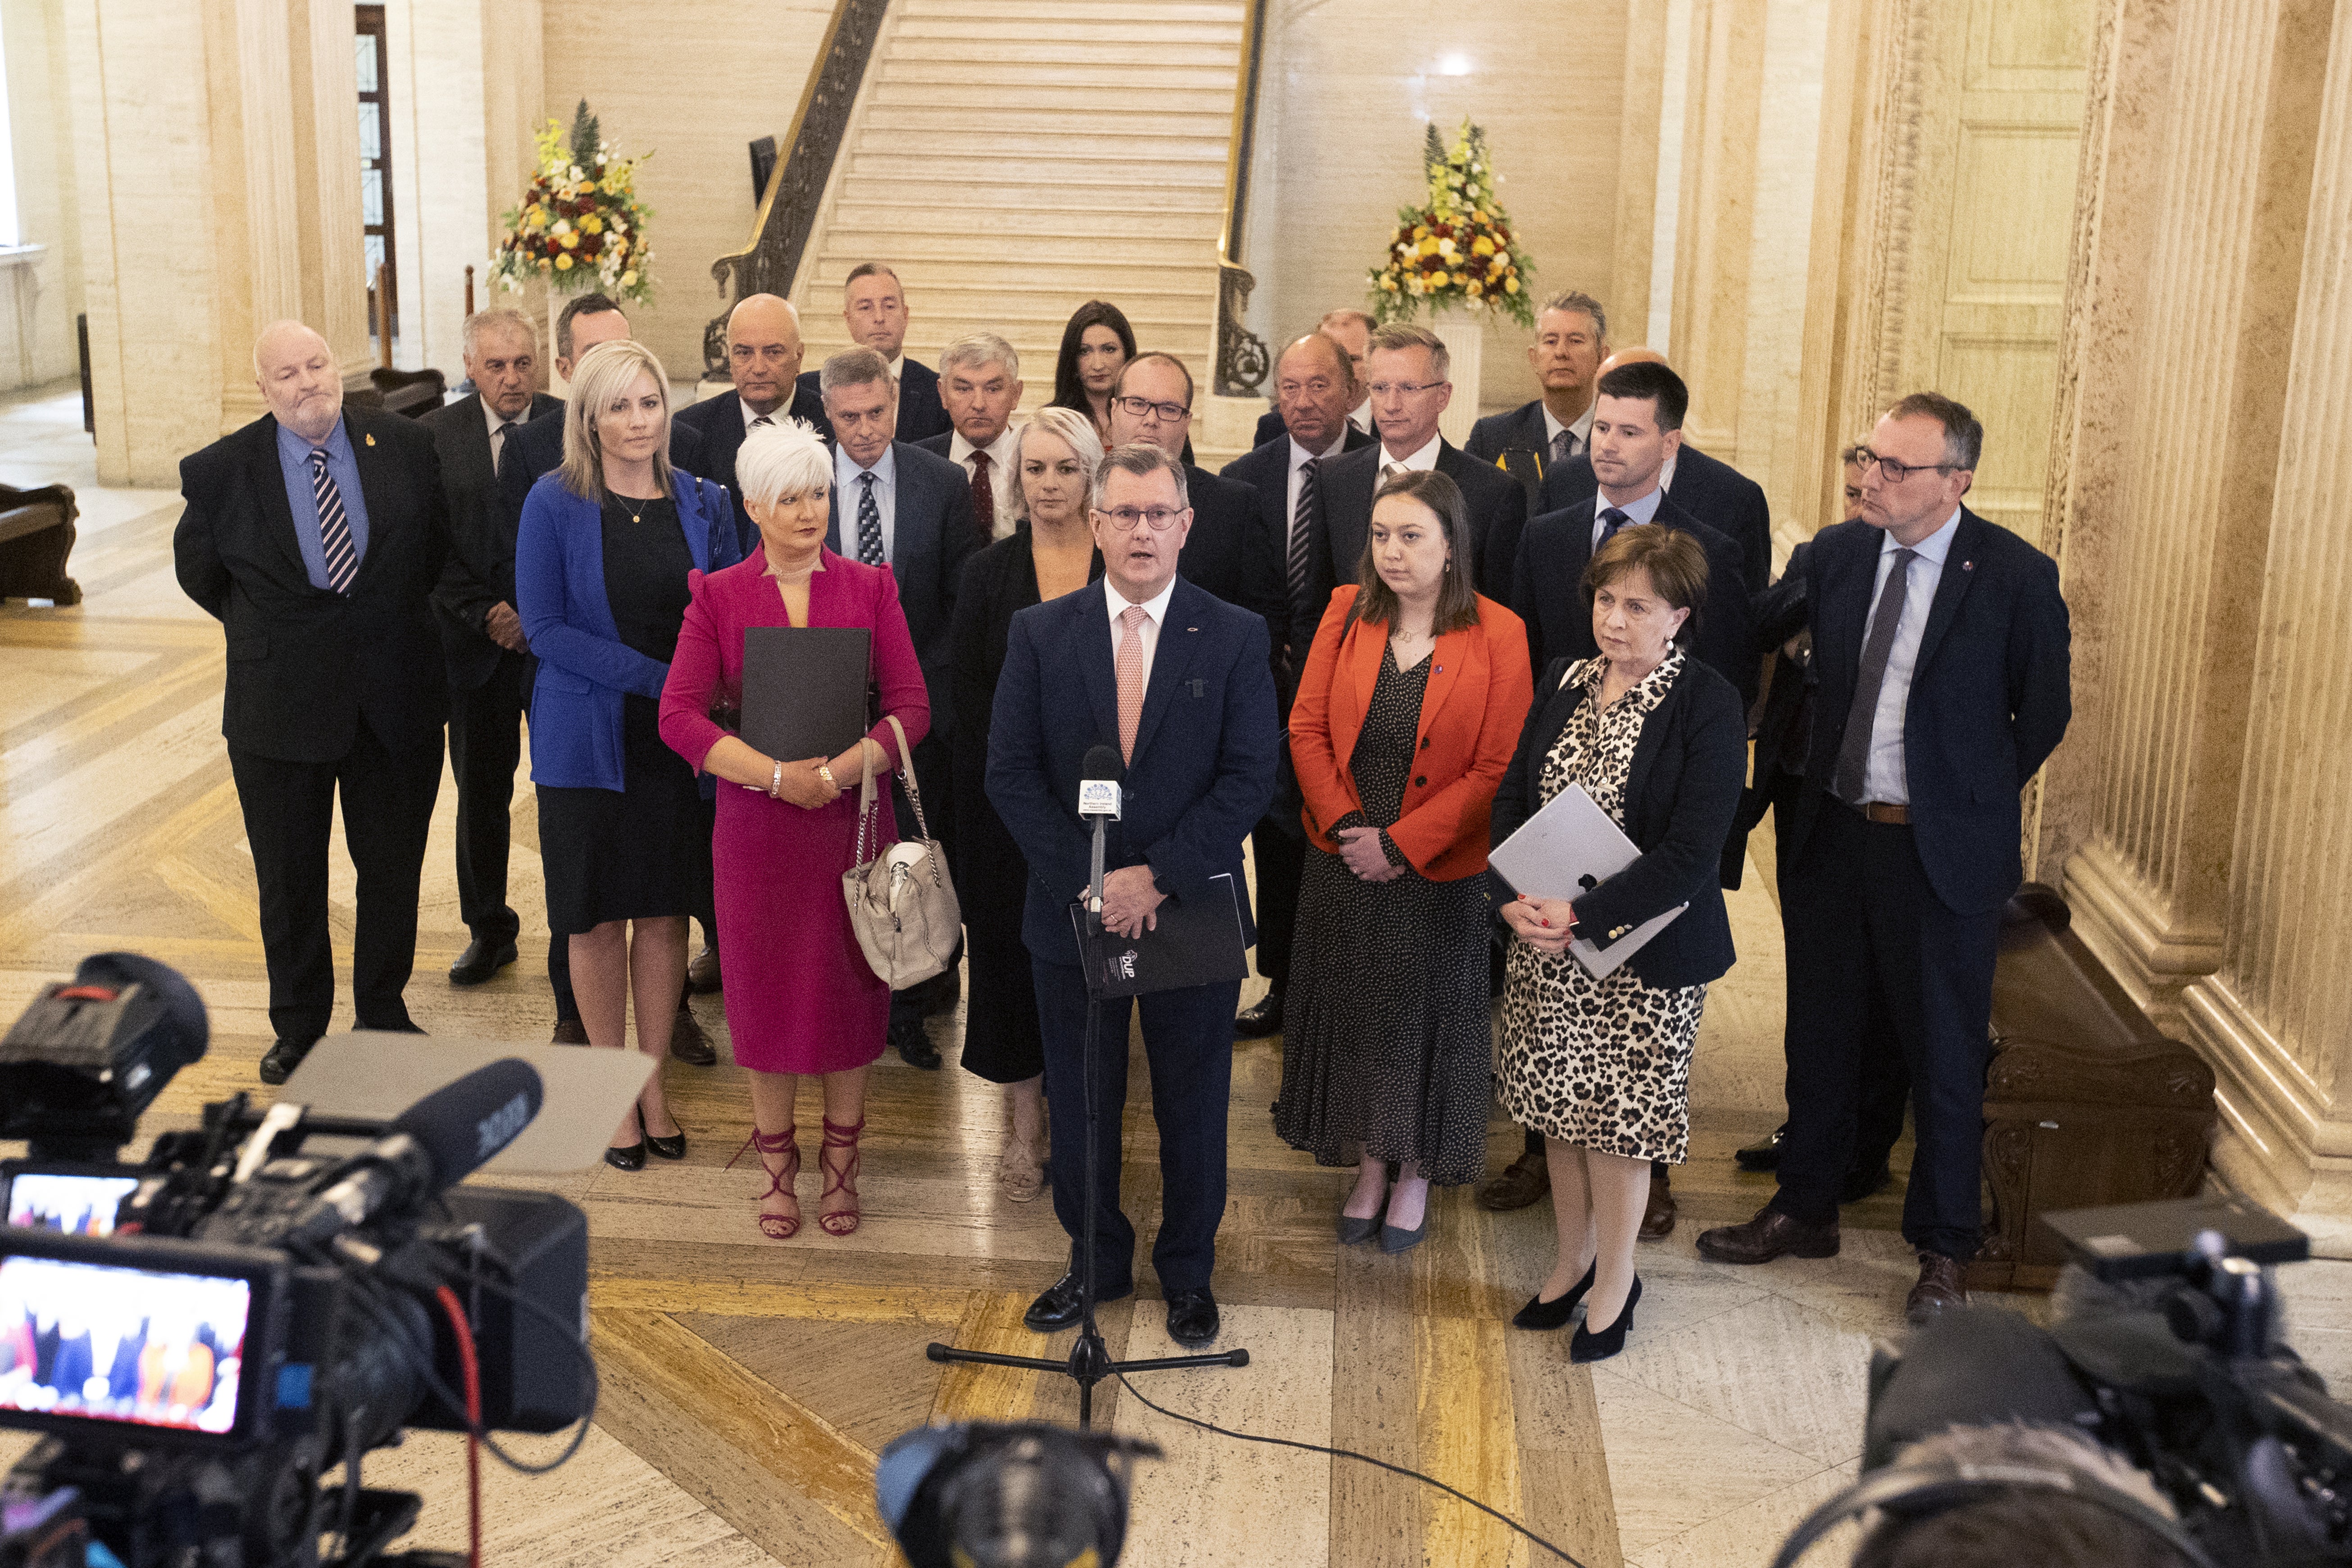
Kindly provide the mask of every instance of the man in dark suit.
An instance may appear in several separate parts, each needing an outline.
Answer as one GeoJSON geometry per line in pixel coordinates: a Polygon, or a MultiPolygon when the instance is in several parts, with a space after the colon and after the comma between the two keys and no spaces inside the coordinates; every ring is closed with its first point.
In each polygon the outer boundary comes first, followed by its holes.
{"type": "Polygon", "coordinates": [[[1509,413],[1485,416],[1477,421],[1463,448],[1473,457],[1507,469],[1529,489],[1531,503],[1539,496],[1544,475],[1590,450],[1591,419],[1601,363],[1606,352],[1606,317],[1598,300],[1572,289],[1546,301],[1537,318],[1537,336],[1527,352],[1542,395],[1509,413]]]}
{"type": "Polygon", "coordinates": [[[955,463],[965,473],[971,490],[975,523],[982,545],[1013,533],[1019,498],[1017,466],[1018,432],[1011,423],[1024,392],[1017,353],[1008,342],[994,333],[978,332],[952,341],[942,353],[940,378],[940,396],[953,428],[914,444],[955,463]]]}
{"type": "Polygon", "coordinates": [[[745,507],[735,468],[736,456],[750,428],[796,418],[822,434],[827,430],[822,400],[814,386],[799,383],[804,348],[794,306],[772,294],[754,294],[740,301],[730,313],[727,332],[732,389],[677,411],[674,423],[691,431],[700,443],[702,467],[688,470],[715,480],[729,491],[734,508],[739,546],[747,560],[758,548],[757,531],[745,507]]]}
{"type": "Polygon", "coordinates": [[[270,413],[183,461],[184,513],[173,536],[176,575],[185,593],[225,625],[227,658],[223,727],[256,870],[275,1043],[261,1063],[262,1081],[281,1084],[329,1026],[335,995],[328,905],[329,836],[340,793],[347,848],[358,873],[352,991],[359,1027],[416,1032],[402,996],[414,960],[421,868],[439,778],[447,692],[429,599],[449,548],[446,509],[432,434],[415,422],[373,410],[343,411],[340,366],[325,338],[297,321],[278,321],[263,331],[255,351],[257,379],[270,413]]]}
{"type": "MultiPolygon", "coordinates": [[[[1759,486],[1734,468],[1685,442],[1662,474],[1662,483],[1678,507],[1740,544],[1746,581],[1750,598],[1762,593],[1770,576],[1771,551],[1769,501],[1759,486]]],[[[1558,510],[1570,497],[1590,491],[1593,484],[1589,458],[1582,458],[1548,468],[1538,510],[1558,510]]],[[[1664,357],[1647,348],[1630,348],[1614,353],[1601,365],[1602,375],[1622,365],[1647,363],[1664,365],[1664,357]]]]}
{"type": "Polygon", "coordinates": [[[1509,603],[1509,581],[1528,513],[1526,490],[1501,470],[1468,456],[1439,435],[1438,424],[1452,396],[1448,352],[1434,332],[1416,325],[1391,324],[1374,332],[1368,358],[1379,444],[1331,459],[1321,477],[1308,563],[1310,603],[1324,605],[1338,584],[1356,583],[1369,530],[1373,495],[1382,476],[1391,468],[1444,471],[1462,491],[1475,557],[1473,579],[1480,593],[1500,603],[1509,603]]]}
{"type": "MultiPolygon", "coordinates": [[[[1377,325],[1371,315],[1360,310],[1349,308],[1329,310],[1318,321],[1317,331],[1339,344],[1348,357],[1356,396],[1344,416],[1354,435],[1370,439],[1376,433],[1369,395],[1366,360],[1370,336],[1377,325]]],[[[1286,435],[1286,421],[1277,398],[1277,407],[1260,416],[1252,444],[1255,450],[1286,435]]]]}
{"type": "Polygon", "coordinates": [[[497,489],[496,462],[512,429],[530,418],[561,411],[562,401],[536,392],[537,344],[533,321],[511,307],[493,307],[467,318],[463,328],[463,363],[476,393],[425,415],[420,422],[433,433],[454,534],[458,540],[433,597],[450,689],[448,748],[458,796],[456,861],[460,912],[470,932],[470,942],[447,973],[453,985],[478,985],[515,959],[520,920],[506,900],[513,779],[520,759],[530,653],[514,605],[513,566],[516,522],[497,489]],[[476,576],[467,561],[479,561],[488,578],[476,576]]]}
{"type": "Polygon", "coordinates": [[[1789,891],[1788,1131],[1774,1198],[1749,1221],[1701,1235],[1701,1256],[1736,1265],[1838,1252],[1838,1193],[1849,1171],[1874,1003],[1899,1038],[1910,1074],[1917,1140],[1902,1227],[1921,1265],[1905,1308],[1915,1323],[1967,1302],[1961,1270],[1980,1242],[1979,1161],[1991,993],[2000,910],[2021,880],[2020,792],[2062,738],[2070,717],[2068,617],[2053,561],[1962,506],[1982,448],[1982,426],[1966,407],[1936,394],[1901,399],[1874,427],[1862,521],[1825,528],[1792,558],[1789,575],[1801,580],[1819,683],[1803,790],[1779,851],[1792,860],[1789,891]]]}
{"type": "MultiPolygon", "coordinates": [[[[1247,484],[1258,495],[1263,526],[1285,562],[1289,635],[1288,647],[1276,648],[1283,668],[1277,685],[1285,725],[1297,675],[1320,620],[1321,606],[1307,602],[1309,545],[1317,478],[1324,461],[1374,441],[1353,426],[1347,412],[1360,402],[1351,363],[1342,346],[1324,331],[1307,334],[1286,346],[1277,360],[1276,374],[1282,434],[1225,467],[1222,478],[1247,484]]],[[[1280,1033],[1305,851],[1301,801],[1288,762],[1286,742],[1275,804],[1252,834],[1257,920],[1256,965],[1270,985],[1265,996],[1235,1018],[1236,1037],[1252,1039],[1280,1033]]]]}
{"type": "Polygon", "coordinates": [[[1260,615],[1267,625],[1270,651],[1283,646],[1288,632],[1288,603],[1279,547],[1265,525],[1257,494],[1244,483],[1218,477],[1183,460],[1192,416],[1193,384],[1189,370],[1171,354],[1148,350],[1127,363],[1115,384],[1110,405],[1111,448],[1138,444],[1157,447],[1184,468],[1192,519],[1178,567],[1186,581],[1234,605],[1260,615]]]}
{"type": "MultiPolygon", "coordinates": [[[[845,280],[843,316],[853,342],[881,354],[897,385],[898,439],[913,445],[950,431],[950,424],[939,394],[939,375],[924,364],[904,357],[903,347],[910,319],[902,285],[894,270],[885,263],[870,260],[853,268],[845,280]]],[[[800,374],[800,386],[813,397],[820,394],[817,371],[800,374]]]]}
{"type": "MultiPolygon", "coordinates": [[[[1122,818],[1108,826],[1101,923],[1110,933],[1132,938],[1153,923],[1163,900],[1235,900],[1243,881],[1242,841],[1271,800],[1278,744],[1274,684],[1262,620],[1218,601],[1178,575],[1190,515],[1183,468],[1155,444],[1118,447],[1102,463],[1091,521],[1106,565],[1104,581],[1015,616],[992,715],[987,793],[1031,868],[1023,929],[1034,972],[1053,1125],[1052,1180],[1056,1215],[1073,1241],[1070,1270],[1034,1300],[1024,1321],[1047,1334],[1080,1321],[1088,1125],[1086,1093],[1087,990],[1070,917],[1071,901],[1088,885],[1091,834],[1076,813],[1077,781],[1089,749],[1116,744],[1126,762],[1122,818]]],[[[1224,1207],[1235,979],[1154,993],[1139,999],[1161,1168],[1161,1222],[1152,1250],[1172,1338],[1194,1347],[1214,1340],[1221,1323],[1211,1285],[1217,1230],[1224,1207]]],[[[1129,1005],[1106,1000],[1095,1069],[1097,1239],[1092,1267],[1099,1302],[1132,1293],[1135,1231],[1119,1205],[1129,1005]]]]}
{"type": "MultiPolygon", "coordinates": [[[[893,438],[898,402],[887,363],[874,349],[853,349],[830,357],[820,369],[822,394],[835,440],[835,475],[827,546],[841,554],[892,571],[931,704],[929,733],[915,746],[913,760],[932,837],[951,846],[953,812],[947,763],[955,731],[948,655],[954,599],[965,563],[978,545],[968,479],[953,462],[893,438]]],[[[950,961],[945,983],[893,993],[888,1039],[911,1066],[936,1070],[942,1059],[925,1034],[923,1018],[943,994],[953,1005],[955,963],[950,961]]],[[[902,837],[919,830],[909,804],[894,778],[893,791],[902,837]]]]}

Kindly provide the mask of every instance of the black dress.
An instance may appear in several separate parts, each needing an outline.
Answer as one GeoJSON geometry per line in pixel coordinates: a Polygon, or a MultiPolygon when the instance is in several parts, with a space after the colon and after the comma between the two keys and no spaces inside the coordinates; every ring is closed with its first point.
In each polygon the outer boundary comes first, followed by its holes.
{"type": "MultiPolygon", "coordinates": [[[[1277,1135],[1323,1165],[1351,1166],[1369,1154],[1444,1186],[1472,1182],[1484,1175],[1491,1058],[1485,878],[1432,882],[1412,869],[1384,884],[1362,881],[1336,855],[1310,844],[1304,868],[1284,1034],[1282,1090],[1272,1110],[1277,1135]]],[[[1384,649],[1381,670],[1349,767],[1364,808],[1334,826],[1388,827],[1398,819],[1411,772],[1432,654],[1404,671],[1384,649]]],[[[1405,861],[1382,835],[1392,865],[1405,861]]]]}
{"type": "MultiPolygon", "coordinates": [[[[541,845],[551,933],[574,934],[612,921],[700,915],[711,906],[710,813],[691,767],[659,738],[657,700],[629,692],[624,696],[624,789],[537,787],[541,845]]],[[[673,658],[689,594],[687,575],[695,568],[672,500],[630,503],[608,499],[602,511],[603,564],[606,596],[620,642],[665,666],[673,658]]]]}

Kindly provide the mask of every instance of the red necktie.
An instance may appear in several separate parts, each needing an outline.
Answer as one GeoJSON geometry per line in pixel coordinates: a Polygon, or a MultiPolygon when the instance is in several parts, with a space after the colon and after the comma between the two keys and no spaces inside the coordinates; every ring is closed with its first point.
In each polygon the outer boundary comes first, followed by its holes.
{"type": "Polygon", "coordinates": [[[972,506],[981,543],[983,547],[994,540],[995,506],[989,455],[985,449],[975,448],[971,454],[973,467],[971,482],[972,506]]]}

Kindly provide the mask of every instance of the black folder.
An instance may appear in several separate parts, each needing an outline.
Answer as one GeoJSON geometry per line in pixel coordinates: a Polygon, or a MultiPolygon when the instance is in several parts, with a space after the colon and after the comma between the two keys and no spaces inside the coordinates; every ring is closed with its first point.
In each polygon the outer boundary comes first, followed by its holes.
{"type": "Polygon", "coordinates": [[[1242,979],[1246,973],[1245,943],[1234,877],[1223,873],[1187,899],[1171,895],[1157,907],[1155,926],[1131,940],[1098,930],[1082,903],[1070,906],[1090,994],[1096,997],[1131,996],[1242,979]]]}
{"type": "Polygon", "coordinates": [[[753,626],[745,629],[741,739],[762,755],[781,761],[828,760],[851,749],[866,731],[872,633],[867,628],[753,626]]]}

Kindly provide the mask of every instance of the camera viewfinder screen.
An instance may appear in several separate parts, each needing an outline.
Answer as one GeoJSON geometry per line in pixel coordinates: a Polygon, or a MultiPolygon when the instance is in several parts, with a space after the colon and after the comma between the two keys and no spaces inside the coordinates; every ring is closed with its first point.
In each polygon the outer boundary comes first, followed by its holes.
{"type": "Polygon", "coordinates": [[[0,1407],[149,1427],[226,1435],[236,1426],[238,1383],[252,1300],[252,1284],[241,1278],[177,1273],[18,1255],[0,1258],[0,1407]]]}
{"type": "Polygon", "coordinates": [[[6,1224],[21,1227],[47,1230],[68,1235],[103,1237],[112,1235],[118,1207],[138,1186],[137,1177],[68,1173],[19,1173],[9,1181],[6,1224]]]}

